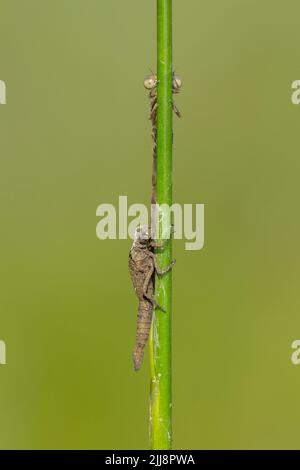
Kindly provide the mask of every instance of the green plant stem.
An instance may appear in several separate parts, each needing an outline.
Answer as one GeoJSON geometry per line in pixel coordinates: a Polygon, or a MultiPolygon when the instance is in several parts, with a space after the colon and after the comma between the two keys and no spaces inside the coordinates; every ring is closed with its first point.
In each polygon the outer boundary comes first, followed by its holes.
{"type": "MultiPolygon", "coordinates": [[[[155,280],[156,298],[159,304],[163,306],[167,313],[156,310],[153,321],[150,345],[151,387],[151,401],[150,422],[151,448],[156,450],[163,449],[172,449],[172,403],[171,338],[171,313],[172,291],[172,273],[170,272],[164,276],[155,280]]],[[[172,0],[157,0],[157,64],[158,86],[157,92],[158,98],[157,125],[157,202],[159,206],[163,204],[172,205],[172,0]]],[[[169,265],[172,259],[172,243],[170,238],[163,250],[159,250],[157,257],[159,265],[163,268],[169,265]]],[[[160,240],[170,221],[162,218],[157,226],[160,240]]]]}

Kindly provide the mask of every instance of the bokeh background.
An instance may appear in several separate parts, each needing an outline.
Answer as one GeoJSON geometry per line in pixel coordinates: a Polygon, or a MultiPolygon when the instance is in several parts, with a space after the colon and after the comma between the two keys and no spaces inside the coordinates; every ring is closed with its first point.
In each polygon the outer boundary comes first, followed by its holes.
{"type": "MultiPolygon", "coordinates": [[[[136,302],[127,270],[127,260],[130,241],[101,241],[96,238],[96,207],[103,202],[117,203],[119,195],[127,195],[129,203],[149,201],[151,185],[151,142],[147,95],[142,86],[143,77],[155,64],[155,1],[43,0],[0,0],[0,78],[7,83],[7,106],[0,106],[0,209],[1,213],[0,250],[0,336],[7,344],[7,366],[0,366],[0,448],[140,449],[148,447],[148,402],[149,386],[148,355],[140,374],[132,371],[131,355],[135,333],[136,302]]],[[[299,2],[295,0],[213,0],[174,1],[174,68],[185,79],[182,94],[175,99],[184,119],[175,121],[174,200],[179,203],[205,203],[205,249],[197,252],[184,250],[184,241],[175,241],[173,348],[174,370],[174,447],[178,449],[299,448],[299,410],[300,368],[291,364],[291,342],[300,337],[300,291],[299,146],[300,108],[291,104],[291,82],[300,78],[299,47],[299,2]]]]}

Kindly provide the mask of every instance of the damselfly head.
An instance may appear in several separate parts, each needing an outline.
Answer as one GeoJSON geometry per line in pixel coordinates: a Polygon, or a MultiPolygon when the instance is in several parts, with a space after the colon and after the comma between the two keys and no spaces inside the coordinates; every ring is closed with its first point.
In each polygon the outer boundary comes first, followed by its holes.
{"type": "Polygon", "coordinates": [[[174,74],[173,77],[173,89],[177,91],[179,91],[181,89],[182,85],[182,80],[179,76],[174,74]]]}
{"type": "Polygon", "coordinates": [[[157,85],[157,76],[155,74],[151,74],[151,75],[146,76],[144,80],[144,86],[146,89],[151,90],[157,85]]]}

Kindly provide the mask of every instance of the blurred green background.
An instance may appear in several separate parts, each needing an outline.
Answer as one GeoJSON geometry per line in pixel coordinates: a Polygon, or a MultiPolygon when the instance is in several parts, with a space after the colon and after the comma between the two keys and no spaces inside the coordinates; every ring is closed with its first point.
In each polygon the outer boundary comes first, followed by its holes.
{"type": "MultiPolygon", "coordinates": [[[[128,195],[129,203],[149,201],[151,185],[151,140],[147,96],[141,84],[150,67],[155,68],[155,1],[107,2],[96,0],[0,0],[0,78],[7,84],[7,105],[0,107],[1,296],[0,336],[7,344],[7,366],[0,366],[0,448],[74,448],[139,449],[148,447],[148,354],[141,373],[132,372],[131,354],[135,335],[136,301],[126,267],[130,241],[101,241],[96,238],[96,207],[103,202],[117,203],[119,195],[128,195]]],[[[174,1],[174,67],[184,80],[183,93],[175,99],[184,119],[175,121],[174,200],[179,203],[205,203],[205,248],[201,251],[184,251],[184,241],[175,241],[173,348],[174,370],[174,447],[180,449],[249,448],[298,448],[300,368],[291,364],[291,342],[300,337],[299,146],[300,107],[291,105],[291,82],[300,78],[299,47],[299,1],[262,0],[194,0],[174,1]]]]}

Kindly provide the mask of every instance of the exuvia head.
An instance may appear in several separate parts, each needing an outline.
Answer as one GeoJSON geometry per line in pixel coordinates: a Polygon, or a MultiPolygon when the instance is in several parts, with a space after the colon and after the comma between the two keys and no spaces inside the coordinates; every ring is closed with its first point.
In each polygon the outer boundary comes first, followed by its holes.
{"type": "Polygon", "coordinates": [[[181,89],[182,85],[182,81],[181,77],[180,77],[177,75],[173,74],[173,83],[172,81],[173,90],[179,91],[181,89]]]}
{"type": "Polygon", "coordinates": [[[157,77],[153,72],[152,74],[145,77],[144,82],[144,87],[148,90],[152,90],[157,84],[157,77]]]}
{"type": "MultiPolygon", "coordinates": [[[[155,88],[157,85],[158,81],[157,77],[158,76],[153,73],[152,73],[144,78],[144,86],[147,90],[151,90],[155,88]]],[[[173,74],[172,84],[173,90],[179,91],[181,89],[182,85],[182,80],[180,76],[173,74]]]]}

